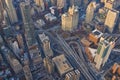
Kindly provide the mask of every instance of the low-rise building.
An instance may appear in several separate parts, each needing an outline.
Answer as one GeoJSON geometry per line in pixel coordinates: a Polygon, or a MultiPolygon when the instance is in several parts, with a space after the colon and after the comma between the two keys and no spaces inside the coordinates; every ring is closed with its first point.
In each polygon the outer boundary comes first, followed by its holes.
{"type": "Polygon", "coordinates": [[[57,20],[57,17],[56,17],[50,13],[49,13],[44,16],[46,20],[52,22],[57,20]]]}
{"type": "Polygon", "coordinates": [[[80,72],[77,68],[77,70],[72,71],[66,74],[65,76],[65,80],[79,80],[80,78],[80,72]]]}
{"type": "Polygon", "coordinates": [[[92,31],[93,32],[89,34],[89,40],[93,42],[95,43],[93,44],[97,44],[98,43],[100,39],[103,34],[103,33],[96,29],[92,31]]]}

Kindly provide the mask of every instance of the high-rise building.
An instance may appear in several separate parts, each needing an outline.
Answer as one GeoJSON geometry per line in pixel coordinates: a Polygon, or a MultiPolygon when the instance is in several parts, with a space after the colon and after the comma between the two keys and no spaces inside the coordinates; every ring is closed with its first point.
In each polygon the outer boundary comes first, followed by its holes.
{"type": "Polygon", "coordinates": [[[86,8],[88,5],[90,1],[91,0],[82,0],[82,4],[80,4],[86,8]]]}
{"type": "Polygon", "coordinates": [[[52,6],[56,6],[57,2],[57,0],[51,0],[51,4],[52,6]]]}
{"type": "Polygon", "coordinates": [[[1,20],[3,17],[2,18],[3,14],[3,5],[2,0],[0,0],[0,22],[1,20]]]}
{"type": "Polygon", "coordinates": [[[21,71],[22,73],[22,66],[17,59],[9,59],[10,63],[10,65],[16,74],[20,73],[21,71]]]}
{"type": "Polygon", "coordinates": [[[34,0],[34,2],[35,2],[37,6],[41,7],[41,10],[44,11],[45,9],[44,0],[34,0]]]}
{"type": "MultiPolygon", "coordinates": [[[[31,49],[29,52],[30,53],[31,58],[34,65],[40,64],[42,60],[41,56],[39,51],[38,48],[35,49],[31,49]]],[[[36,46],[37,47],[37,46],[36,46]]]]}
{"type": "Polygon", "coordinates": [[[48,36],[47,36],[43,33],[44,34],[39,34],[39,37],[42,43],[43,48],[45,56],[48,57],[52,57],[53,56],[53,52],[50,45],[50,41],[48,36]]]}
{"type": "Polygon", "coordinates": [[[28,65],[25,65],[23,68],[24,73],[26,80],[33,80],[32,74],[28,65]]]}
{"type": "Polygon", "coordinates": [[[70,6],[76,5],[74,6],[80,6],[81,4],[81,0],[70,0],[70,6]]]}
{"type": "Polygon", "coordinates": [[[120,0],[101,0],[101,3],[102,1],[105,5],[103,6],[110,9],[118,8],[120,5],[120,0]]]}
{"type": "Polygon", "coordinates": [[[20,48],[24,48],[23,39],[22,35],[21,34],[17,34],[16,36],[18,44],[20,48]]]}
{"type": "Polygon", "coordinates": [[[3,16],[4,24],[10,25],[10,20],[7,12],[4,8],[3,12],[3,16]]]}
{"type": "MultiPolygon", "coordinates": [[[[107,40],[102,40],[101,42],[100,41],[98,46],[97,51],[94,61],[95,62],[95,66],[99,70],[101,67],[103,67],[107,61],[111,52],[111,51],[112,50],[113,46],[115,44],[114,41],[109,41],[110,39],[107,39],[107,40]]],[[[112,39],[112,38],[111,38],[112,39]]]]}
{"type": "Polygon", "coordinates": [[[31,8],[29,2],[21,2],[20,5],[22,16],[24,26],[25,30],[25,36],[27,43],[28,48],[29,47],[33,45],[33,43],[34,45],[36,41],[34,35],[34,28],[33,23],[30,12],[31,9],[29,8],[31,8]]]}
{"type": "Polygon", "coordinates": [[[47,70],[50,74],[54,72],[54,64],[52,60],[50,59],[48,58],[50,57],[46,57],[45,59],[44,57],[43,63],[44,61],[44,65],[47,70]]]}
{"type": "Polygon", "coordinates": [[[18,45],[17,41],[13,41],[12,43],[11,41],[11,46],[12,48],[14,53],[17,57],[18,58],[20,59],[20,49],[18,45]]]}
{"type": "Polygon", "coordinates": [[[11,23],[14,23],[18,21],[18,20],[15,8],[13,4],[12,0],[5,0],[6,4],[6,9],[10,19],[11,23]]]}
{"type": "Polygon", "coordinates": [[[77,7],[73,5],[73,6],[69,8],[68,13],[63,14],[62,17],[62,29],[66,31],[72,31],[72,30],[77,28],[78,24],[79,17],[79,13],[77,7]]]}
{"type": "Polygon", "coordinates": [[[107,25],[108,31],[112,33],[117,22],[119,15],[119,11],[113,10],[109,10],[106,17],[105,22],[106,27],[107,25]]]}
{"type": "Polygon", "coordinates": [[[57,8],[60,9],[64,8],[66,4],[66,0],[57,0],[57,8]]]}
{"type": "Polygon", "coordinates": [[[96,2],[92,2],[87,6],[86,13],[86,20],[85,18],[86,23],[90,23],[92,20],[94,16],[94,12],[96,7],[96,2]]]}
{"type": "Polygon", "coordinates": [[[8,63],[9,63],[15,74],[19,74],[22,70],[22,66],[19,61],[15,58],[14,57],[13,53],[7,48],[4,46],[3,47],[2,45],[1,50],[4,54],[8,63]]]}

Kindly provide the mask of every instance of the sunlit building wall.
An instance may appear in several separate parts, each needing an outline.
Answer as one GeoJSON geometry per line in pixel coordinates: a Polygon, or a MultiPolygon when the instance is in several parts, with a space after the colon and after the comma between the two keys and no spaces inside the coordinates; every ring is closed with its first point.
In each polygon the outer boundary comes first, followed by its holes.
{"type": "Polygon", "coordinates": [[[90,23],[92,20],[94,16],[94,12],[96,7],[96,2],[92,2],[87,6],[86,13],[86,20],[85,18],[86,23],[90,23]]]}
{"type": "Polygon", "coordinates": [[[6,9],[10,19],[11,23],[14,23],[18,21],[18,19],[15,8],[13,4],[12,0],[5,0],[6,4],[6,9]]]}
{"type": "Polygon", "coordinates": [[[66,31],[71,31],[76,28],[77,28],[79,18],[79,14],[78,9],[74,6],[73,6],[69,8],[68,13],[63,14],[62,17],[62,29],[66,31]]]}

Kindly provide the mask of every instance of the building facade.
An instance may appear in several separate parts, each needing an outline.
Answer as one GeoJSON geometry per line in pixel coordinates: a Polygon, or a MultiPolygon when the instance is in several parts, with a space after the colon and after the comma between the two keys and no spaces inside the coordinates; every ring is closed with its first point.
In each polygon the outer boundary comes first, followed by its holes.
{"type": "Polygon", "coordinates": [[[22,16],[24,27],[25,32],[25,36],[27,43],[28,47],[33,46],[31,45],[35,44],[36,40],[35,41],[34,31],[33,20],[32,22],[30,11],[31,13],[30,9],[31,10],[30,4],[27,2],[21,2],[20,5],[22,16]]]}
{"type": "Polygon", "coordinates": [[[86,13],[86,17],[85,21],[86,23],[90,23],[92,20],[94,16],[94,12],[96,7],[96,2],[92,2],[87,6],[86,13]]]}
{"type": "Polygon", "coordinates": [[[108,31],[112,33],[117,22],[119,15],[119,11],[113,10],[109,10],[106,17],[104,25],[105,23],[106,27],[107,25],[108,31]]]}
{"type": "Polygon", "coordinates": [[[79,19],[79,13],[77,7],[76,8],[73,4],[73,6],[69,8],[68,13],[63,14],[62,17],[62,29],[65,31],[72,31],[72,30],[77,28],[79,19]]]}
{"type": "Polygon", "coordinates": [[[98,49],[97,47],[97,52],[94,60],[95,64],[95,66],[99,71],[100,68],[104,66],[108,59],[114,44],[114,42],[110,42],[106,40],[102,40],[104,41],[99,42],[98,49]]]}
{"type": "Polygon", "coordinates": [[[10,22],[13,23],[18,22],[18,19],[16,11],[14,6],[12,0],[5,0],[6,4],[6,9],[10,19],[10,22]]]}

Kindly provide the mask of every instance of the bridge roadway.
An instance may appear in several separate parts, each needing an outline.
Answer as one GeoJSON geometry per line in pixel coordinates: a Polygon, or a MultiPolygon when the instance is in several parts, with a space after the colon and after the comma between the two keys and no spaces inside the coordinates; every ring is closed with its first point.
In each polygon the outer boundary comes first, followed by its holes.
{"type": "Polygon", "coordinates": [[[70,59],[73,59],[74,61],[77,65],[76,65],[78,68],[82,73],[86,79],[87,80],[99,80],[97,79],[92,75],[88,69],[90,68],[86,67],[85,62],[84,64],[84,60],[81,59],[77,54],[75,50],[73,51],[63,38],[61,38],[58,34],[57,37],[59,40],[59,42],[61,46],[64,50],[66,53],[65,52],[66,56],[70,59]]]}

